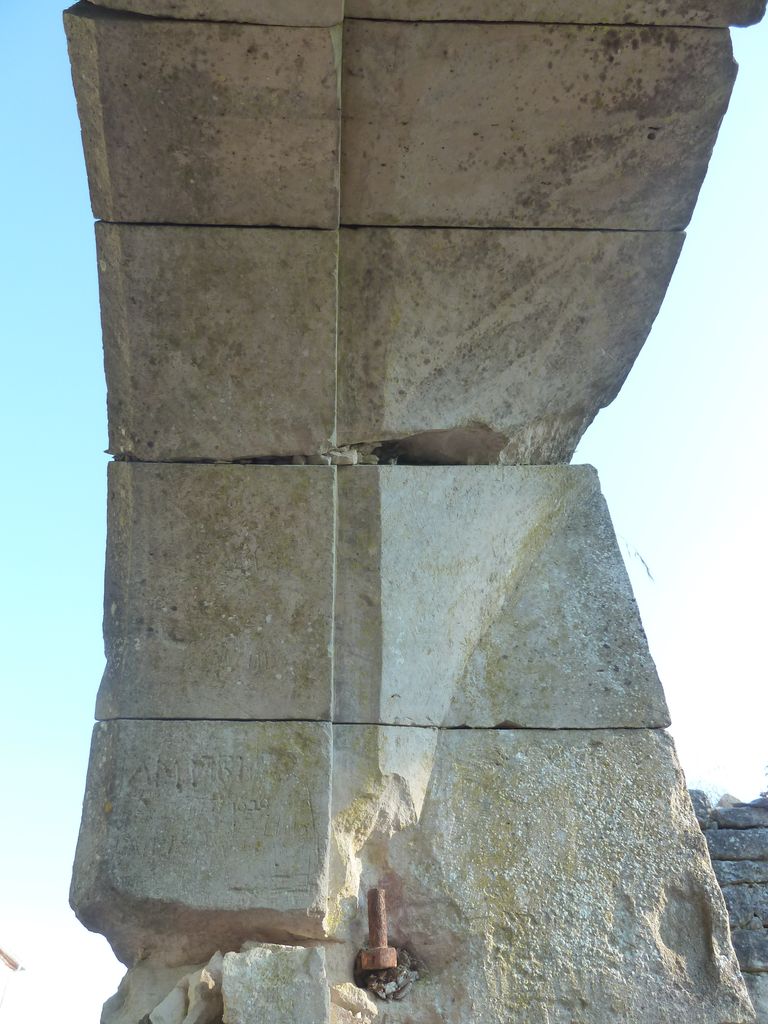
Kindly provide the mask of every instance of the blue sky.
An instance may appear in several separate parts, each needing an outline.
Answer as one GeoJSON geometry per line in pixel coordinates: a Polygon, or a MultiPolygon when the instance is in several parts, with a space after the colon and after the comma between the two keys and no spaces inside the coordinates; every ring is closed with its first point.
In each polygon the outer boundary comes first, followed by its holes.
{"type": "MultiPolygon", "coordinates": [[[[0,1017],[4,1024],[35,1024],[50,1020],[97,1021],[100,1004],[114,989],[121,974],[102,938],[85,933],[67,908],[67,890],[79,819],[95,694],[103,665],[101,621],[105,511],[106,423],[93,228],[59,6],[50,0],[4,0],[0,60],[5,148],[0,174],[4,227],[0,271],[5,379],[0,414],[5,438],[0,661],[3,701],[0,752],[5,814],[0,869],[0,944],[27,965],[22,1013],[8,999],[0,1017]]],[[[760,790],[767,761],[765,664],[768,494],[765,477],[767,449],[768,295],[765,278],[768,231],[768,24],[734,34],[741,74],[675,278],[656,326],[619,399],[597,418],[576,458],[596,464],[600,472],[673,714],[674,733],[689,780],[751,799],[760,790]]]]}

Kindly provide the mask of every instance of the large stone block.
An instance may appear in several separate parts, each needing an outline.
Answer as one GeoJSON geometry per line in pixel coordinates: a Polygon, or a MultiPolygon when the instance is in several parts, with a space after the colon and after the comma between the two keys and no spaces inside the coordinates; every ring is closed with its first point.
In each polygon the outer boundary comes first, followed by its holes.
{"type": "Polygon", "coordinates": [[[745,804],[728,807],[718,807],[714,809],[712,817],[721,828],[732,829],[742,829],[762,827],[768,829],[768,804],[761,805],[745,804]]]}
{"type": "Polygon", "coordinates": [[[216,950],[237,949],[245,939],[287,941],[321,937],[327,892],[331,758],[331,726],[321,723],[273,723],[122,721],[96,724],[80,836],[76,854],[71,899],[78,917],[89,928],[105,934],[119,958],[128,965],[149,956],[157,963],[174,964],[203,962],[216,950]]]}
{"type": "Polygon", "coordinates": [[[735,929],[732,934],[733,944],[742,970],[746,972],[755,972],[768,973],[768,930],[749,930],[735,929]]]}
{"type": "Polygon", "coordinates": [[[262,224],[329,228],[338,225],[339,29],[277,27],[150,19],[108,11],[80,2],[65,15],[94,214],[109,221],[247,225],[262,224]]]}
{"type": "Polygon", "coordinates": [[[362,467],[339,468],[335,659],[335,721],[417,725],[563,727],[599,728],[666,724],[669,716],[595,472],[589,467],[362,467]]]}
{"type": "Polygon", "coordinates": [[[333,937],[345,943],[328,947],[329,974],[336,984],[351,980],[351,959],[365,938],[364,892],[377,883],[386,889],[391,943],[410,949],[427,968],[402,1001],[387,1004],[381,1015],[391,1024],[549,1024],[553,1021],[637,1024],[753,1022],[753,1015],[729,940],[727,916],[668,736],[658,731],[441,731],[337,725],[334,729],[334,781],[330,919],[333,937]]]}
{"type": "Polygon", "coordinates": [[[768,883],[768,860],[762,861],[745,860],[741,861],[729,861],[713,860],[713,868],[721,886],[730,885],[768,883]]]}
{"type": "Polygon", "coordinates": [[[757,1024],[768,1024],[768,974],[745,974],[744,978],[749,994],[757,1015],[757,1024]]]}
{"type": "Polygon", "coordinates": [[[343,230],[340,253],[339,390],[338,443],[398,439],[405,455],[430,461],[532,463],[567,462],[596,412],[616,396],[656,317],[684,239],[679,233],[650,233],[371,229],[343,230]]]}
{"type": "Polygon", "coordinates": [[[345,0],[349,17],[423,21],[459,21],[524,22],[693,26],[724,27],[730,25],[748,25],[760,20],[765,10],[765,0],[638,0],[623,3],[618,0],[546,0],[345,0]]]}
{"type": "Polygon", "coordinates": [[[732,928],[748,928],[757,926],[768,927],[768,885],[762,884],[754,885],[738,884],[723,886],[723,893],[729,914],[730,923],[732,928]]]}
{"type": "Polygon", "coordinates": [[[300,948],[277,945],[253,945],[239,953],[229,953],[224,958],[222,990],[224,1003],[223,1024],[255,1024],[260,1021],[276,1024],[328,1024],[330,1016],[330,1000],[325,967],[325,951],[317,948],[300,948]]]}
{"type": "Polygon", "coordinates": [[[727,30],[590,26],[352,21],[345,28],[343,89],[342,222],[346,224],[548,228],[679,229],[689,221],[736,74],[727,30]]]}
{"type": "Polygon", "coordinates": [[[334,470],[329,467],[171,465],[114,462],[109,471],[108,544],[105,601],[106,668],[97,703],[97,718],[330,719],[332,684],[334,470]]]}
{"type": "Polygon", "coordinates": [[[711,856],[713,860],[743,860],[768,861],[768,828],[754,828],[752,829],[721,829],[709,830],[705,833],[711,856]]]}
{"type": "Polygon", "coordinates": [[[90,0],[98,6],[157,17],[224,22],[238,22],[271,25],[296,26],[331,26],[339,23],[343,20],[344,0],[90,0]]]}
{"type": "Polygon", "coordinates": [[[232,459],[313,452],[330,447],[335,413],[337,233],[331,232],[267,229],[152,227],[100,223],[97,232],[110,430],[110,451],[147,460],[232,459]]]}

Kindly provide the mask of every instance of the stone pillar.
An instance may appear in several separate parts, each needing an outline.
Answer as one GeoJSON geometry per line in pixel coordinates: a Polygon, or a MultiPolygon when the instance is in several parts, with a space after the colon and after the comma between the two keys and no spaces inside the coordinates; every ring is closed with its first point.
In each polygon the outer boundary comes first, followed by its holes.
{"type": "Polygon", "coordinates": [[[754,1020],[728,934],[727,916],[665,727],[668,713],[594,470],[566,465],[585,428],[619,390],[661,306],[735,76],[727,25],[757,20],[764,3],[588,2],[575,20],[554,0],[346,0],[273,0],[103,0],[79,3],[65,15],[97,231],[111,453],[105,619],[107,665],[101,686],[71,900],[84,925],[104,933],[130,972],[104,1010],[104,1024],[274,1021],[278,1024],[472,1024],[747,1022],[754,1020]],[[353,966],[367,935],[366,889],[383,887],[400,965],[392,976],[365,978],[353,966]]]}

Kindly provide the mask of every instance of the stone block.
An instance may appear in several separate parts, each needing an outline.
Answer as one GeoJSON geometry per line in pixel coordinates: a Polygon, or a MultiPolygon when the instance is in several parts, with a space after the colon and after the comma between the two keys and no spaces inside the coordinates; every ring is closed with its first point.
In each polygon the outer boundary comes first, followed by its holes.
{"type": "Polygon", "coordinates": [[[768,860],[762,861],[752,861],[748,860],[736,861],[727,861],[713,860],[713,868],[721,886],[727,885],[768,883],[768,860]]]}
{"type": "Polygon", "coordinates": [[[753,829],[725,829],[707,830],[706,837],[712,860],[743,860],[768,861],[768,828],[757,828],[753,829]]]}
{"type": "Polygon", "coordinates": [[[98,6],[123,11],[163,18],[289,26],[334,26],[343,20],[344,0],[90,0],[98,6]]]}
{"type": "Polygon", "coordinates": [[[129,964],[147,956],[164,965],[204,962],[217,950],[237,949],[246,938],[268,941],[292,941],[322,937],[327,891],[331,757],[331,727],[323,723],[269,722],[117,721],[95,725],[82,822],[75,863],[70,902],[84,925],[106,936],[119,959],[129,964]]]}
{"type": "Polygon", "coordinates": [[[342,222],[348,225],[619,229],[666,230],[683,228],[690,218],[737,71],[727,30],[597,26],[351,21],[345,27],[343,93],[342,222]]]}
{"type": "Polygon", "coordinates": [[[747,804],[730,807],[719,807],[714,810],[713,817],[719,826],[727,829],[768,828],[768,806],[752,805],[747,804]]]}
{"type": "Polygon", "coordinates": [[[99,223],[97,233],[110,431],[110,452],[148,460],[233,459],[312,452],[329,447],[334,428],[335,404],[337,235],[333,232],[268,229],[153,227],[99,223]]]}
{"type": "Polygon", "coordinates": [[[725,909],[669,738],[658,730],[552,731],[443,731],[364,726],[335,726],[330,919],[336,942],[328,946],[329,975],[333,984],[349,980],[350,956],[366,938],[365,890],[376,883],[386,888],[391,944],[410,949],[429,968],[400,1003],[380,1004],[382,1019],[411,1024],[543,1024],[554,1021],[637,1024],[753,1022],[753,1015],[730,943],[725,909]]]}
{"type": "Polygon", "coordinates": [[[710,799],[704,791],[700,790],[689,790],[689,795],[696,818],[701,828],[704,829],[712,827],[711,817],[713,808],[710,799]]]}
{"type": "Polygon", "coordinates": [[[94,215],[105,220],[165,224],[271,225],[330,228],[338,225],[339,29],[279,27],[149,19],[104,10],[82,2],[69,10],[65,16],[94,215]]]}
{"type": "Polygon", "coordinates": [[[768,885],[735,884],[737,885],[723,885],[723,893],[729,914],[730,924],[733,929],[755,927],[758,922],[761,927],[768,927],[768,885]]]}
{"type": "Polygon", "coordinates": [[[335,721],[412,725],[607,728],[667,724],[668,712],[595,473],[590,467],[361,467],[338,468],[338,517],[335,652],[335,721]]]}
{"type": "Polygon", "coordinates": [[[768,1024],[768,974],[756,974],[746,973],[744,978],[750,998],[753,1004],[757,1017],[757,1024],[768,1024]]]}
{"type": "Polygon", "coordinates": [[[267,1021],[271,1024],[330,1024],[330,1000],[325,968],[325,951],[318,948],[300,948],[278,945],[252,945],[241,953],[229,953],[224,957],[223,984],[224,1009],[223,1024],[254,1024],[258,1021],[267,1021]]]}
{"type": "Polygon", "coordinates": [[[105,596],[105,634],[107,662],[97,704],[97,718],[264,719],[330,719],[332,684],[334,470],[328,467],[171,465],[116,462],[109,466],[108,542],[105,596]]]}
{"type": "Polygon", "coordinates": [[[735,929],[732,933],[733,945],[743,972],[768,972],[768,930],[753,930],[735,929]]]}
{"type": "Polygon", "coordinates": [[[340,250],[339,379],[338,443],[396,439],[404,457],[432,462],[505,462],[537,464],[569,461],[582,434],[598,411],[614,399],[651,329],[684,241],[680,233],[370,229],[342,230],[340,250]]]}
{"type": "Polygon", "coordinates": [[[357,18],[427,21],[468,21],[612,24],[725,27],[729,25],[748,25],[759,21],[765,11],[765,0],[663,0],[631,0],[627,3],[616,0],[581,0],[578,4],[570,0],[346,0],[347,16],[357,18]]]}

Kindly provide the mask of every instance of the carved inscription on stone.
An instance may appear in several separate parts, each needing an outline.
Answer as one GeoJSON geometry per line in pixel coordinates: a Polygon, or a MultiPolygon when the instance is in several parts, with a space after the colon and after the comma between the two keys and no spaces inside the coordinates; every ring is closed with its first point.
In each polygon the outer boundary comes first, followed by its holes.
{"type": "MultiPolygon", "coordinates": [[[[236,934],[321,936],[326,894],[331,749],[330,726],[320,723],[272,723],[119,721],[98,724],[95,730],[83,824],[77,852],[73,903],[85,923],[99,922],[121,957],[135,956],[140,948],[153,947],[160,929],[173,932],[174,912],[212,915],[200,925],[210,933],[200,941],[214,942],[219,919],[229,915],[221,941],[228,942],[233,914],[243,921],[236,934]],[[102,912],[116,901],[131,907],[129,927],[112,911],[102,917],[102,912]],[[157,922],[157,902],[171,909],[157,922]]],[[[187,924],[179,932],[193,933],[187,924]]]]}

